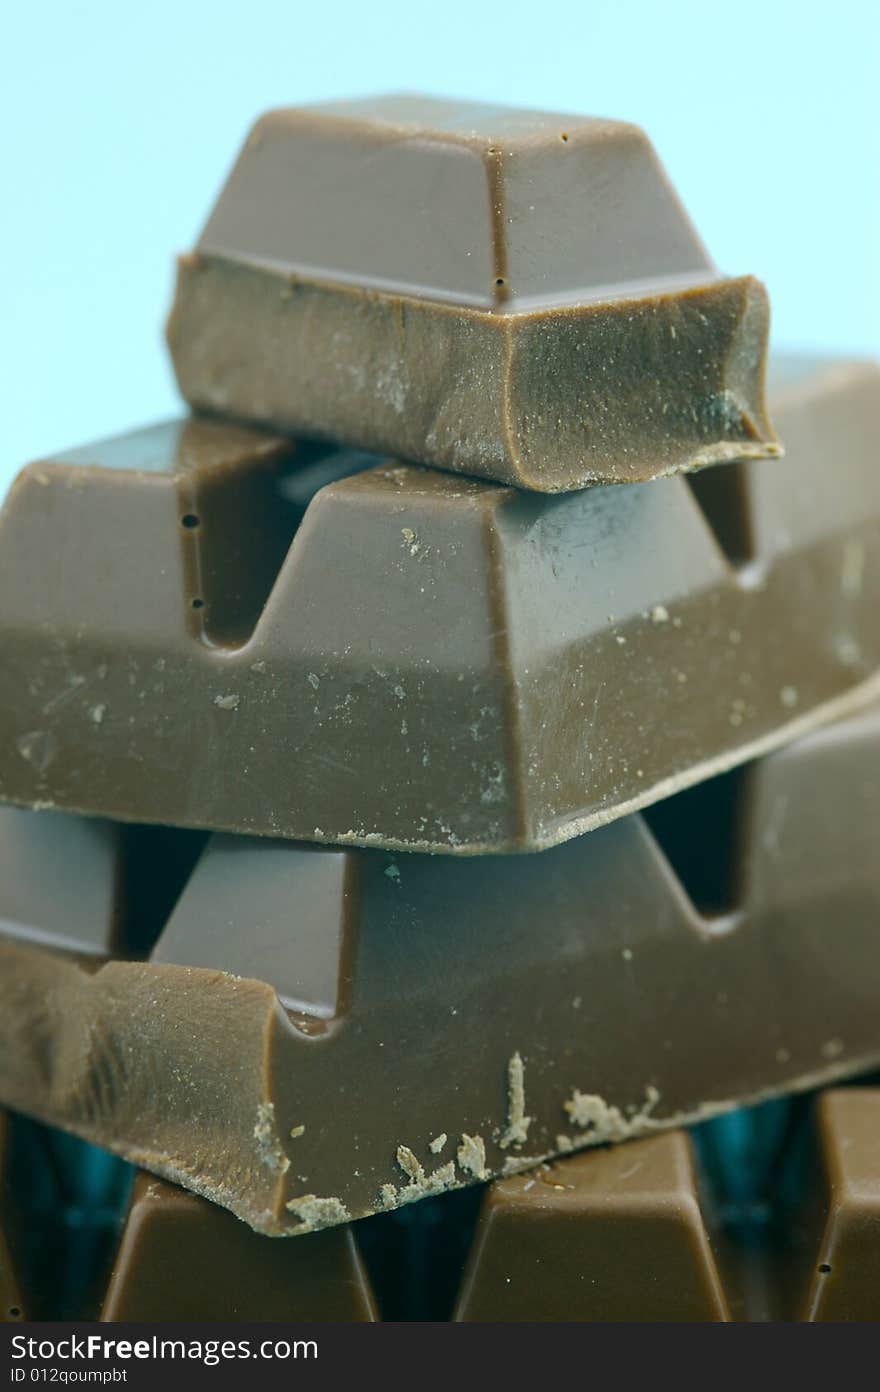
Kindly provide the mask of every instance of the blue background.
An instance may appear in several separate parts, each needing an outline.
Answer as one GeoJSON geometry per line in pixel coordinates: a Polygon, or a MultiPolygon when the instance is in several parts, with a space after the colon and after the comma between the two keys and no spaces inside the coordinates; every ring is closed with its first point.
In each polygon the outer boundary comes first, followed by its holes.
{"type": "Polygon", "coordinates": [[[178,404],[160,333],[172,287],[172,253],[190,247],[253,117],[269,106],[403,88],[626,118],[646,126],[710,250],[724,270],[759,274],[771,288],[776,343],[815,349],[880,353],[880,187],[876,159],[880,124],[880,4],[842,0],[831,6],[768,0],[722,5],[692,0],[584,0],[481,5],[459,0],[302,4],[279,0],[121,5],[117,0],[16,7],[4,17],[0,80],[4,207],[0,223],[0,381],[3,393],[0,493],[16,467],[31,457],[171,414],[178,404]]]}

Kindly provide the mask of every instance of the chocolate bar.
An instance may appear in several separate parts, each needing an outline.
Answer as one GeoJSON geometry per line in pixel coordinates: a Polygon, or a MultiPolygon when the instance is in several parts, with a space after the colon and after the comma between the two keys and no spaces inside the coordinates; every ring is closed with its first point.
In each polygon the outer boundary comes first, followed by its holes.
{"type": "MultiPolygon", "coordinates": [[[[687,1132],[678,1130],[569,1157],[495,1183],[287,1243],[253,1233],[217,1206],[145,1173],[138,1175],[108,1255],[84,1248],[77,1235],[105,1224],[90,1183],[74,1221],[60,1194],[51,1210],[35,1210],[32,1174],[17,1193],[20,1227],[36,1227],[43,1261],[34,1275],[43,1292],[41,1316],[115,1320],[310,1321],[431,1320],[482,1321],[872,1321],[880,1317],[880,1228],[875,1211],[880,1172],[880,1090],[853,1088],[798,1102],[783,1101],[727,1116],[687,1132]],[[54,1264],[46,1260],[45,1240],[52,1223],[63,1235],[54,1264]],[[54,1273],[59,1265],[75,1274],[66,1306],[54,1273]]],[[[67,1157],[67,1183],[82,1190],[81,1167],[105,1156],[67,1157]]]]}
{"type": "Polygon", "coordinates": [[[655,801],[867,702],[880,688],[880,469],[880,372],[872,364],[781,362],[773,395],[789,456],[778,465],[730,464],[688,476],[544,499],[494,485],[300,444],[200,421],[161,427],[28,467],[13,487],[0,527],[0,799],[126,819],[318,841],[458,854],[543,849],[655,801]]]}
{"type": "Polygon", "coordinates": [[[254,1233],[229,1213],[184,1190],[142,1172],[135,1183],[130,1209],[100,1317],[104,1321],[213,1319],[228,1320],[353,1322],[377,1319],[375,1303],[350,1227],[339,1227],[317,1235],[311,1244],[278,1242],[254,1233]]]}
{"type": "Polygon", "coordinates": [[[875,1321],[880,1319],[880,1119],[880,1091],[845,1090],[824,1094],[818,1101],[816,1149],[818,1162],[811,1202],[806,1203],[791,1246],[804,1276],[802,1287],[794,1289],[796,1317],[827,1321],[875,1321]]]}
{"type": "Polygon", "coordinates": [[[811,1116],[813,1151],[799,1182],[810,1187],[793,1202],[782,1181],[801,1140],[796,1130],[786,1136],[763,1204],[719,1204],[719,1192],[695,1164],[691,1138],[684,1132],[673,1132],[575,1158],[497,1183],[487,1190],[454,1315],[458,1320],[687,1321],[721,1320],[874,1321],[880,1318],[880,1227],[876,1201],[880,1178],[880,1091],[854,1088],[822,1094],[811,1116]]]}
{"type": "Polygon", "coordinates": [[[683,1131],[674,1131],[624,1146],[586,1154],[499,1182],[487,1191],[454,1317],[462,1321],[727,1321],[731,1316],[701,1205],[689,1136],[683,1131]]]}
{"type": "Polygon", "coordinates": [[[270,112],[256,123],[191,255],[182,258],[168,336],[181,391],[194,407],[544,492],[648,478],[727,460],[779,454],[763,402],[763,374],[768,321],[767,292],[754,278],[724,279],[713,265],[641,129],[617,122],[405,96],[270,112]]]}
{"type": "MultiPolygon", "coordinates": [[[[0,1102],[87,1138],[232,1209],[260,1232],[301,1234],[531,1166],[550,1155],[643,1134],[880,1065],[877,826],[880,821],[880,705],[773,754],[540,855],[447,859],[213,835],[200,850],[190,839],[175,860],[165,851],[153,857],[157,909],[119,957],[129,915],[107,908],[77,944],[77,909],[62,930],[46,910],[37,855],[20,848],[47,845],[43,822],[52,822],[57,898],[74,907],[84,885],[97,904],[111,905],[110,886],[133,882],[119,858],[116,828],[60,814],[4,809],[0,837],[10,842],[0,893],[0,1102]]],[[[126,853],[149,880],[150,847],[126,853]]]]}

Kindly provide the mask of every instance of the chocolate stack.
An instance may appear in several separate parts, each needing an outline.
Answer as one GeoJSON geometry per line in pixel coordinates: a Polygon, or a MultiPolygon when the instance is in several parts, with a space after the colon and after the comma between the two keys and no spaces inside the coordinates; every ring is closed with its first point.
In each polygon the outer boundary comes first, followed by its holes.
{"type": "Polygon", "coordinates": [[[771,361],[768,418],[763,397],[768,304],[759,282],[722,277],[712,265],[641,131],[616,123],[407,98],[271,113],[251,133],[192,256],[183,258],[168,339],[191,416],[29,465],[14,484],[0,521],[0,799],[0,946],[0,1102],[43,1123],[14,1122],[0,1222],[0,1304],[12,1313],[103,1312],[103,1318],[476,1319],[869,1318],[880,1248],[869,1195],[880,1174],[878,1095],[861,1088],[728,1119],[722,1112],[874,1069],[880,1062],[880,873],[876,853],[880,727],[880,370],[869,362],[771,361]],[[20,1229],[58,1232],[74,1296],[42,1298],[20,1229]],[[114,1228],[123,1170],[74,1136],[141,1166],[121,1238],[114,1228]],[[70,1230],[92,1232],[91,1257],[70,1258],[70,1230]],[[760,1210],[760,1242],[741,1237],[760,1210]],[[750,1161],[730,1165],[745,1135],[750,1161]]]}

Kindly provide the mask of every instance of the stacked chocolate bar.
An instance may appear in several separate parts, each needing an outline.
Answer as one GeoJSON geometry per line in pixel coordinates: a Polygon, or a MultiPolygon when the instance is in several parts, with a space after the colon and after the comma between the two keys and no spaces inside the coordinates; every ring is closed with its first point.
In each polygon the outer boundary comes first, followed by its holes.
{"type": "Polygon", "coordinates": [[[852,1088],[824,1093],[805,1107],[783,1102],[733,1114],[692,1131],[672,1130],[620,1146],[590,1150],[493,1183],[434,1198],[359,1223],[336,1226],[297,1241],[278,1241],[254,1232],[222,1208],[142,1170],[132,1184],[129,1166],[105,1153],[16,1117],[11,1143],[0,1126],[0,1308],[4,1317],[152,1320],[373,1321],[377,1320],[560,1321],[876,1320],[880,1246],[876,1206],[880,1090],[852,1088]]]}
{"type": "Polygon", "coordinates": [[[736,1132],[723,1117],[700,1130],[700,1169],[682,1126],[880,1065],[880,861],[880,630],[880,369],[868,362],[771,361],[769,404],[785,458],[764,407],[767,296],[755,280],[722,278],[709,260],[642,132],[621,124],[407,98],[272,113],[256,125],[180,278],[168,335],[181,388],[196,415],[31,464],[13,485],[0,526],[0,948],[0,1102],[44,1125],[15,1121],[0,1228],[0,1291],[10,1312],[86,1308],[105,1317],[567,1319],[867,1317],[880,1249],[869,1193],[880,1178],[878,1098],[862,1088],[826,1096],[810,1122],[793,1102],[759,1179],[769,1236],[754,1262],[732,1238],[756,1209],[730,1179],[736,1132]],[[88,1300],[41,1296],[20,1233],[93,1230],[93,1249],[117,1254],[109,1285],[95,1256],[88,1300]],[[121,1239],[112,1234],[122,1181],[117,1163],[73,1136],[141,1166],[121,1239]]]}

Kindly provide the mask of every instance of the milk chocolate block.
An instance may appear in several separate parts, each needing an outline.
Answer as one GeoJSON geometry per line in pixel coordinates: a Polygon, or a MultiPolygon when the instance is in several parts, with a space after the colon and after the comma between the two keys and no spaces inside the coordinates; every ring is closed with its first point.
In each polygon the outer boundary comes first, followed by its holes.
{"type": "Polygon", "coordinates": [[[143,1172],[135,1180],[131,1198],[130,1167],[114,1157],[18,1117],[12,1123],[0,1112],[0,1155],[7,1170],[10,1150],[14,1151],[15,1180],[9,1182],[3,1212],[17,1236],[16,1251],[29,1257],[29,1277],[34,1299],[25,1306],[0,1245],[0,1319],[204,1320],[349,1321],[376,1319],[375,1302],[350,1226],[319,1234],[312,1244],[278,1242],[256,1234],[223,1209],[143,1172]]]}
{"type": "MultiPolygon", "coordinates": [[[[880,865],[875,834],[880,820],[880,705],[774,754],[543,854],[461,859],[311,847],[276,840],[215,835],[208,840],[168,917],[142,922],[141,936],[156,939],[149,962],[120,954],[113,934],[50,946],[44,897],[15,881],[15,858],[0,883],[0,895],[16,903],[13,933],[0,937],[0,1102],[110,1149],[233,1210],[258,1231],[299,1235],[532,1165],[545,1156],[630,1138],[880,1065],[880,865]]],[[[115,877],[113,855],[66,856],[58,849],[66,826],[78,850],[81,825],[69,815],[6,809],[0,832],[19,841],[46,818],[57,819],[56,856],[65,867],[63,899],[74,905],[83,878],[115,877]]]]}
{"type": "MultiPolygon", "coordinates": [[[[793,1208],[781,1178],[799,1146],[797,1129],[786,1134],[762,1194],[761,1174],[747,1164],[734,1184],[732,1166],[718,1187],[695,1167],[691,1140],[685,1132],[672,1132],[608,1150],[583,1154],[489,1186],[485,1196],[454,1317],[461,1320],[617,1320],[876,1321],[880,1316],[880,1092],[864,1087],[823,1093],[811,1106],[815,1146],[800,1166],[806,1201],[793,1208]],[[738,1191],[744,1183],[753,1190],[750,1204],[738,1191]]],[[[748,1127],[762,1110],[735,1114],[748,1127]]]]}
{"type": "Polygon", "coordinates": [[[828,1093],[819,1099],[816,1115],[819,1162],[815,1196],[807,1208],[797,1247],[806,1275],[806,1293],[797,1317],[809,1320],[838,1321],[877,1321],[880,1317],[880,1090],[850,1089],[828,1093]]]}
{"type": "Polygon", "coordinates": [[[104,1321],[197,1320],[237,1321],[358,1322],[377,1319],[373,1296],[349,1226],[318,1234],[310,1244],[278,1242],[253,1232],[229,1213],[199,1197],[144,1173],[135,1182],[131,1205],[101,1314],[104,1321]]]}
{"type": "Polygon", "coordinates": [[[717,1321],[731,1318],[701,1206],[689,1137],[681,1130],[588,1154],[501,1181],[487,1190],[455,1316],[457,1320],[501,1322],[538,1321],[717,1321]]]}
{"type": "Polygon", "coordinates": [[[545,848],[674,792],[866,702],[880,687],[880,373],[874,364],[782,362],[777,367],[774,401],[789,449],[780,465],[735,464],[628,488],[597,488],[551,500],[411,466],[389,464],[200,421],[167,425],[29,467],[15,484],[0,523],[0,799],[133,820],[329,842],[462,854],[545,848]]]}
{"type": "Polygon", "coordinates": [[[182,394],[195,407],[549,493],[600,483],[642,480],[718,462],[780,453],[762,398],[768,312],[765,288],[752,278],[726,279],[715,269],[641,129],[617,122],[406,96],[274,111],[256,123],[191,255],[182,258],[168,338],[182,394]]]}

